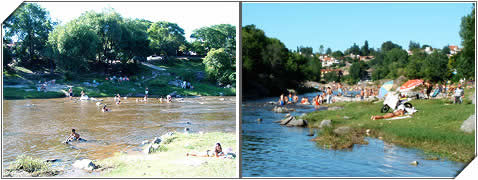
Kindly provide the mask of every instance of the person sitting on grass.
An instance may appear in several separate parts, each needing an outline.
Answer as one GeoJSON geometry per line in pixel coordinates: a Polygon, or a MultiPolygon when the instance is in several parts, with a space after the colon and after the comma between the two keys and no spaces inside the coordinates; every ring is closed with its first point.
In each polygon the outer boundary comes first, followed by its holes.
{"type": "Polygon", "coordinates": [[[216,143],[214,152],[211,152],[211,150],[207,150],[205,154],[197,154],[187,153],[187,156],[191,156],[204,157],[218,157],[223,156],[225,155],[223,151],[222,150],[221,144],[219,143],[220,142],[216,143]]]}
{"type": "Polygon", "coordinates": [[[394,112],[385,114],[386,115],[381,116],[377,115],[379,116],[371,116],[371,120],[386,119],[390,118],[404,115],[406,111],[405,112],[405,107],[404,105],[400,105],[394,112]]]}

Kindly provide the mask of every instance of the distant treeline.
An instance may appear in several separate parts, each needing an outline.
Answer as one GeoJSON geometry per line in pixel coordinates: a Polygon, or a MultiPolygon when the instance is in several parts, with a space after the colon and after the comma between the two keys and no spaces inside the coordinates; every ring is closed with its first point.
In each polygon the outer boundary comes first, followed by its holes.
{"type": "Polygon", "coordinates": [[[412,55],[399,45],[389,41],[384,42],[379,49],[368,48],[368,41],[361,47],[355,44],[343,52],[339,51],[333,51],[329,48],[324,52],[324,46],[320,46],[318,53],[313,53],[312,47],[297,47],[296,51],[288,50],[280,40],[266,36],[264,32],[253,25],[248,25],[242,28],[243,94],[244,98],[255,98],[278,95],[287,91],[288,88],[293,89],[299,88],[301,83],[308,80],[315,81],[329,82],[334,81],[355,84],[360,80],[369,79],[375,80],[386,79],[393,79],[404,76],[410,79],[420,78],[434,82],[442,82],[448,80],[457,81],[462,78],[474,79],[475,68],[475,49],[474,45],[475,39],[475,8],[470,14],[462,18],[459,35],[462,39],[462,48],[454,54],[450,55],[450,49],[448,45],[442,48],[432,48],[428,45],[421,45],[411,40],[408,49],[412,55]],[[326,73],[321,80],[322,66],[318,56],[325,55],[336,58],[340,62],[326,68],[348,70],[348,75],[343,76],[342,71],[333,71],[326,73]],[[365,62],[360,60],[356,57],[349,56],[349,54],[374,57],[370,60],[365,62]],[[434,50],[426,52],[427,47],[434,50]],[[351,64],[346,68],[346,64],[351,64]]]}
{"type": "Polygon", "coordinates": [[[52,21],[47,10],[35,3],[24,3],[7,19],[3,25],[5,32],[3,48],[5,52],[3,63],[4,67],[8,69],[7,65],[13,62],[18,66],[22,66],[35,71],[47,70],[58,72],[78,73],[93,72],[120,73],[128,75],[136,73],[138,61],[145,61],[147,56],[155,55],[164,57],[188,55],[207,56],[209,52],[214,51],[205,63],[210,77],[228,83],[235,82],[235,67],[236,31],[235,26],[228,24],[215,25],[194,30],[191,37],[194,41],[191,43],[186,41],[184,30],[176,24],[164,21],[152,22],[148,20],[124,18],[112,9],[107,9],[101,12],[85,11],[81,16],[62,25],[52,21]]]}

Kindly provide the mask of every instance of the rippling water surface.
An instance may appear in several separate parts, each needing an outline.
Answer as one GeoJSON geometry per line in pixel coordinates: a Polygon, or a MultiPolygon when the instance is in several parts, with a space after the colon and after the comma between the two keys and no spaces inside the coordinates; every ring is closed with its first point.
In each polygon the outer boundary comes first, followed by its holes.
{"type": "Polygon", "coordinates": [[[92,159],[101,159],[112,156],[116,152],[124,151],[139,150],[139,144],[144,140],[151,139],[170,131],[182,131],[186,126],[197,132],[219,131],[224,132],[235,132],[236,127],[235,114],[235,97],[199,97],[178,99],[179,102],[159,104],[156,99],[147,103],[137,102],[133,99],[123,100],[121,105],[115,105],[113,98],[105,98],[103,102],[108,104],[112,111],[104,113],[96,106],[96,102],[82,101],[72,101],[64,98],[54,99],[10,100],[3,100],[3,131],[2,138],[3,146],[2,163],[4,170],[18,155],[25,154],[44,159],[60,159],[63,164],[71,163],[73,159],[87,158],[92,159]],[[76,143],[72,145],[61,144],[69,134],[72,128],[75,128],[82,138],[87,139],[87,143],[76,143]]]}
{"type": "MultiPolygon", "coordinates": [[[[415,149],[404,148],[396,145],[387,143],[377,139],[367,138],[369,145],[357,145],[348,150],[329,150],[318,147],[315,142],[310,141],[311,137],[306,135],[311,131],[307,128],[286,127],[272,122],[282,119],[285,114],[275,113],[270,110],[274,107],[266,103],[277,99],[263,99],[254,101],[243,101],[242,110],[242,150],[241,154],[242,162],[242,177],[249,177],[370,177],[454,177],[466,165],[458,162],[438,160],[425,160],[423,152],[415,149]],[[413,161],[419,161],[419,166],[409,165],[413,161]],[[262,118],[263,122],[258,122],[257,118],[262,118]]],[[[297,115],[315,110],[310,106],[296,106],[296,111],[290,114],[297,115]]],[[[306,94],[310,96],[315,94],[306,94]]]]}

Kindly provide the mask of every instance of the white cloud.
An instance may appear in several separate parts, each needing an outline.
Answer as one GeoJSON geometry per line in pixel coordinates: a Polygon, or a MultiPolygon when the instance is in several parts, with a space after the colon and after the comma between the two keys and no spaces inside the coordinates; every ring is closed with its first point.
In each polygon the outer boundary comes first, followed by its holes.
{"type": "Polygon", "coordinates": [[[238,26],[239,13],[238,2],[37,2],[43,7],[47,9],[54,20],[59,20],[62,24],[80,16],[83,12],[93,10],[99,12],[106,8],[112,7],[125,18],[143,18],[154,22],[159,21],[166,21],[176,23],[185,30],[185,35],[188,39],[193,30],[202,27],[217,24],[230,24],[238,26]]]}

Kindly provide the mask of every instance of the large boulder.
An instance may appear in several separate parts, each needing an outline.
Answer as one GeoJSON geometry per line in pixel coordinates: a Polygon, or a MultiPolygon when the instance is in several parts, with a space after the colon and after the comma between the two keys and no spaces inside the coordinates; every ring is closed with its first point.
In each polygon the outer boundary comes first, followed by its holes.
{"type": "Polygon", "coordinates": [[[331,127],[332,125],[332,121],[330,120],[325,120],[321,121],[321,122],[319,126],[321,128],[327,127],[331,127]]]}
{"type": "Polygon", "coordinates": [[[294,126],[303,127],[307,126],[307,121],[299,118],[300,119],[295,119],[295,118],[293,119],[286,124],[288,126],[294,126]]]}
{"type": "Polygon", "coordinates": [[[346,134],[350,132],[351,128],[347,126],[342,126],[344,127],[339,127],[335,129],[334,128],[334,133],[339,134],[337,135],[342,135],[346,134]]]}
{"type": "Polygon", "coordinates": [[[92,161],[93,160],[85,159],[81,159],[83,160],[78,160],[73,163],[73,167],[80,169],[92,171],[91,170],[98,168],[97,167],[92,161]]]}
{"type": "Polygon", "coordinates": [[[464,121],[460,128],[461,130],[465,132],[470,133],[474,131],[475,131],[475,120],[476,122],[475,114],[474,114],[472,115],[471,115],[468,119],[464,121]]]}

